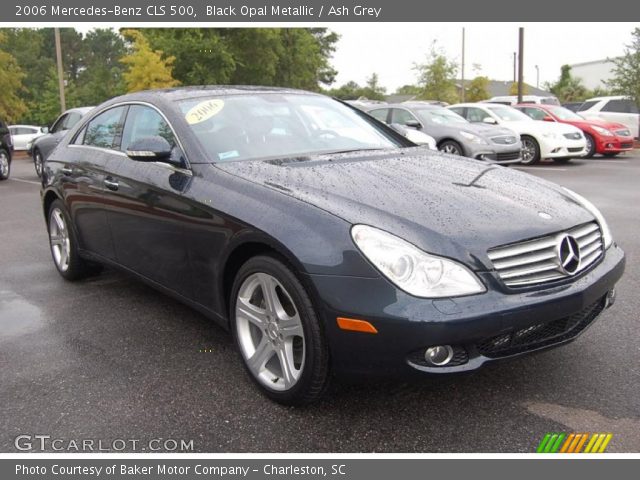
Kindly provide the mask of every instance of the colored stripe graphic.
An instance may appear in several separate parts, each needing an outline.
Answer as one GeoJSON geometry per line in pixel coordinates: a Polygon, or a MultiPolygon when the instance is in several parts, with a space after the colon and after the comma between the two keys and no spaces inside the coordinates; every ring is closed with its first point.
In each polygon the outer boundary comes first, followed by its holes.
{"type": "Polygon", "coordinates": [[[544,435],[536,449],[536,453],[604,453],[613,436],[611,433],[572,433],[568,434],[551,432],[544,435]]]}

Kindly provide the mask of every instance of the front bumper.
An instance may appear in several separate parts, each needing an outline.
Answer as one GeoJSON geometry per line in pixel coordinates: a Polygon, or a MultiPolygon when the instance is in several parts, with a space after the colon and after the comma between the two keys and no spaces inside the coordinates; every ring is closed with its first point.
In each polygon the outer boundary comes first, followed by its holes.
{"type": "Polygon", "coordinates": [[[518,143],[509,145],[491,144],[492,145],[475,146],[469,153],[469,157],[479,160],[489,161],[493,163],[507,164],[512,163],[519,163],[521,160],[521,144],[519,141],[518,143]]]}
{"type": "Polygon", "coordinates": [[[369,278],[310,275],[309,279],[317,291],[335,372],[349,375],[374,374],[393,375],[412,372],[449,373],[473,370],[490,361],[519,355],[569,342],[586,329],[604,307],[607,298],[624,271],[624,252],[614,244],[598,264],[568,283],[518,290],[510,290],[502,284],[493,272],[478,273],[487,287],[487,293],[472,296],[433,300],[415,298],[397,289],[384,278],[369,278]],[[535,343],[524,348],[495,351],[501,337],[518,335],[573,316],[576,328],[541,343],[535,343]],[[431,367],[421,362],[426,348],[438,345],[453,345],[457,360],[455,366],[431,367]],[[339,316],[366,320],[373,324],[379,333],[375,334],[339,330],[336,320],[339,316]],[[582,313],[583,320],[576,318],[582,313]]]}
{"type": "Polygon", "coordinates": [[[596,137],[596,146],[595,151],[600,154],[611,153],[619,153],[632,150],[634,147],[634,139],[631,137],[623,137],[616,136],[612,137],[596,137]]]}
{"type": "Polygon", "coordinates": [[[586,140],[582,138],[578,140],[567,139],[563,137],[560,139],[554,139],[545,141],[540,144],[541,152],[541,158],[577,158],[585,155],[588,153],[586,147],[586,140]]]}

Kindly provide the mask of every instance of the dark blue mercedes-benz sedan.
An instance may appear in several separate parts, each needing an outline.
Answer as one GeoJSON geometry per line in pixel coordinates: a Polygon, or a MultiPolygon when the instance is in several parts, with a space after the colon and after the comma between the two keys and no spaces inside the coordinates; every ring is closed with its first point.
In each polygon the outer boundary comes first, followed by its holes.
{"type": "Polygon", "coordinates": [[[505,167],[435,152],[416,146],[379,121],[343,103],[318,94],[288,89],[225,86],[184,88],[131,94],[108,101],[85,116],[65,137],[44,163],[42,198],[54,264],[65,279],[75,280],[97,271],[103,263],[118,267],[187,303],[231,330],[249,375],[267,396],[284,404],[300,404],[320,398],[333,374],[448,373],[475,369],[487,362],[560,345],[576,338],[615,300],[615,285],[624,271],[624,256],[597,208],[575,192],[505,167]]]}

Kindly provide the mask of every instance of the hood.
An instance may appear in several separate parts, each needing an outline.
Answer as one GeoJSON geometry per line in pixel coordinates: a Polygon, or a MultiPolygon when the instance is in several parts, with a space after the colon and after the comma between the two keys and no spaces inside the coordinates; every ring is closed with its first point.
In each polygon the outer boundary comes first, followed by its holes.
{"type": "Polygon", "coordinates": [[[487,139],[498,136],[514,136],[515,132],[511,129],[500,126],[486,124],[480,123],[470,123],[466,124],[460,124],[460,130],[466,131],[480,136],[487,139]]]}
{"type": "Polygon", "coordinates": [[[598,119],[586,119],[582,120],[571,121],[571,124],[577,127],[582,129],[594,126],[596,126],[607,129],[612,131],[621,130],[628,130],[628,127],[622,124],[615,122],[610,122],[598,119]]]}
{"type": "Polygon", "coordinates": [[[383,151],[328,155],[278,161],[274,160],[218,163],[214,167],[257,184],[273,189],[334,214],[352,224],[368,224],[391,232],[415,244],[426,251],[459,259],[477,269],[490,267],[485,253],[489,248],[559,231],[594,219],[558,186],[524,173],[500,166],[458,157],[454,158],[418,147],[383,151]],[[551,214],[551,219],[541,218],[540,212],[551,214]]]}
{"type": "Polygon", "coordinates": [[[533,132],[541,134],[544,133],[549,133],[560,134],[580,132],[580,129],[572,125],[563,123],[538,121],[533,120],[531,121],[525,121],[503,122],[504,125],[514,130],[520,134],[527,134],[533,132]]]}

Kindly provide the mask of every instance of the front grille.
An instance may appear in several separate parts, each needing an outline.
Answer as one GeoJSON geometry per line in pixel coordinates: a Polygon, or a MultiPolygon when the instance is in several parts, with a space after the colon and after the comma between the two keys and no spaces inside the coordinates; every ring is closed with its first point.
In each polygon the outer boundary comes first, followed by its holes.
{"type": "Polygon", "coordinates": [[[521,152],[519,151],[515,151],[513,152],[509,152],[497,153],[496,156],[496,161],[503,161],[516,160],[520,158],[521,156],[521,152]]]}
{"type": "Polygon", "coordinates": [[[490,138],[494,143],[504,145],[508,145],[515,144],[517,141],[517,137],[513,136],[499,136],[495,137],[490,138]]]}
{"type": "Polygon", "coordinates": [[[622,129],[620,130],[616,130],[614,133],[619,136],[631,136],[630,131],[631,130],[626,129],[622,129]]]}
{"type": "Polygon", "coordinates": [[[571,153],[575,153],[580,152],[584,149],[580,147],[570,147],[572,148],[568,148],[568,151],[571,153]]]}
{"type": "Polygon", "coordinates": [[[555,344],[575,337],[595,320],[605,307],[606,296],[594,303],[574,314],[557,320],[536,324],[482,340],[475,346],[482,355],[491,358],[505,357],[555,344]]]}
{"type": "Polygon", "coordinates": [[[634,144],[631,142],[627,142],[629,143],[621,143],[621,148],[633,148],[634,144]]]}
{"type": "Polygon", "coordinates": [[[584,270],[599,259],[603,253],[603,242],[600,227],[595,221],[572,228],[569,230],[523,242],[497,247],[488,251],[488,256],[500,279],[509,287],[517,287],[544,283],[570,277],[584,270]],[[578,268],[573,274],[567,274],[561,269],[558,253],[559,242],[565,234],[574,237],[579,247],[580,261],[578,268]]]}
{"type": "Polygon", "coordinates": [[[571,140],[579,140],[583,137],[582,136],[579,132],[574,132],[576,133],[568,133],[564,134],[564,137],[571,140]]]}

